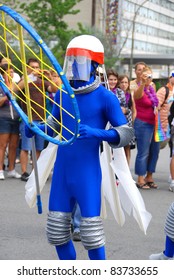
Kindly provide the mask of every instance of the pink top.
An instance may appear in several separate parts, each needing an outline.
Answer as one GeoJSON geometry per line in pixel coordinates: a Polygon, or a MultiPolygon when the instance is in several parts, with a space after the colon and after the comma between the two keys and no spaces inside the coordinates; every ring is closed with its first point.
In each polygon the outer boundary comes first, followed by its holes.
{"type": "Polygon", "coordinates": [[[136,118],[140,119],[141,121],[146,122],[150,124],[155,125],[155,119],[154,108],[152,107],[152,103],[151,101],[145,93],[144,93],[142,97],[139,99],[135,99],[135,103],[137,112],[136,118]]]}

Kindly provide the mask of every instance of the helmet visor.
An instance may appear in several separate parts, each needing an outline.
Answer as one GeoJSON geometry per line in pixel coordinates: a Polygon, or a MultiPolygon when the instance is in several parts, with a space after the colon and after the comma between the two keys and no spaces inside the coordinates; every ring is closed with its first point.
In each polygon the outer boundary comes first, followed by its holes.
{"type": "Polygon", "coordinates": [[[91,59],[85,56],[75,56],[71,55],[73,56],[66,56],[65,58],[64,65],[63,69],[66,76],[68,80],[74,80],[89,81],[90,77],[91,65],[91,59]]]}

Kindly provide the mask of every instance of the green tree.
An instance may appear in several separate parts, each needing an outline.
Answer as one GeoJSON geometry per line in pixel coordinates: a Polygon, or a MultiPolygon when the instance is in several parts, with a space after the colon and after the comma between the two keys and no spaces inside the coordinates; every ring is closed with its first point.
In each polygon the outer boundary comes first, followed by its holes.
{"type": "MultiPolygon", "coordinates": [[[[104,46],[105,52],[105,64],[106,68],[115,67],[115,63],[119,60],[119,56],[116,55],[115,45],[113,45],[113,41],[112,34],[104,34],[93,26],[84,26],[80,23],[78,23],[78,30],[74,30],[69,28],[68,24],[65,22],[64,17],[68,15],[72,15],[76,16],[80,11],[80,10],[74,8],[75,5],[84,0],[41,0],[43,1],[32,0],[32,2],[28,2],[22,3],[18,0],[14,1],[10,0],[4,0],[4,4],[8,5],[13,9],[20,13],[23,17],[27,18],[27,20],[34,28],[46,43],[52,51],[58,60],[61,65],[63,65],[64,58],[65,52],[67,45],[72,38],[78,35],[82,34],[86,34],[93,35],[99,38],[104,46]]],[[[103,20],[106,20],[104,14],[103,10],[103,20]]],[[[34,46],[31,47],[34,49],[34,46]]]]}
{"type": "MultiPolygon", "coordinates": [[[[64,56],[67,45],[72,38],[73,37],[82,33],[80,29],[76,31],[72,29],[69,29],[68,24],[64,20],[65,15],[75,15],[81,11],[77,9],[73,9],[76,4],[83,0],[65,0],[67,1],[61,0],[44,0],[40,1],[34,0],[30,2],[21,3],[20,1],[16,1],[15,9],[22,15],[26,15],[29,22],[35,29],[41,37],[49,47],[58,59],[60,64],[63,64],[64,56]]],[[[81,28],[81,25],[78,26],[81,28]]]]}

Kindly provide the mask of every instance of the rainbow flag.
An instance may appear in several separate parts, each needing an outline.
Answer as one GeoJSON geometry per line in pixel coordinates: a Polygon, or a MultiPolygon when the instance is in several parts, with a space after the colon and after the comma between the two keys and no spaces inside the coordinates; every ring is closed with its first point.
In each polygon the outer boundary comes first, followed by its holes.
{"type": "Polygon", "coordinates": [[[161,125],[160,114],[159,112],[155,114],[155,129],[154,134],[155,142],[161,142],[168,139],[168,138],[161,125]]]}

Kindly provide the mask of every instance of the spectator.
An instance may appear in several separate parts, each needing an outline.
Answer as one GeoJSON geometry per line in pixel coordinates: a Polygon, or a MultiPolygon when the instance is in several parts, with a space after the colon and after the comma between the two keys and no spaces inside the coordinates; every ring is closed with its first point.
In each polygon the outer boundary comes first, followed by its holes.
{"type": "MultiPolygon", "coordinates": [[[[128,107],[126,103],[126,98],[125,93],[119,86],[118,88],[118,83],[119,77],[118,73],[112,69],[110,69],[107,71],[107,75],[108,81],[109,89],[115,94],[119,101],[120,105],[121,108],[124,115],[127,116],[127,115],[129,112],[129,111],[128,107]]],[[[128,147],[124,147],[128,163],[129,163],[130,155],[128,155],[128,149],[129,145],[126,146],[128,147]]]]}
{"type": "MultiPolygon", "coordinates": [[[[170,129],[170,142],[169,140],[170,148],[170,154],[171,158],[170,163],[170,176],[171,176],[169,188],[170,191],[174,192],[174,120],[174,102],[170,103],[172,104],[170,108],[170,112],[168,118],[170,129]]],[[[174,71],[173,71],[170,73],[169,82],[167,85],[170,91],[171,91],[174,97],[174,71]]],[[[173,98],[172,99],[173,101],[173,98]]]]}
{"type": "MultiPolygon", "coordinates": [[[[169,189],[170,191],[174,192],[174,120],[173,122],[174,118],[174,112],[173,110],[172,114],[170,112],[170,118],[171,116],[172,115],[172,120],[170,124],[170,139],[169,143],[170,147],[170,158],[171,156],[170,165],[170,173],[169,184],[170,182],[169,189]]],[[[174,110],[174,103],[172,103],[171,109],[173,109],[174,110]]]]}
{"type": "MultiPolygon", "coordinates": [[[[172,72],[169,78],[169,81],[166,86],[161,87],[157,92],[157,96],[159,101],[159,105],[158,107],[160,119],[161,126],[167,138],[165,141],[161,142],[160,141],[159,151],[157,152],[161,152],[160,151],[161,146],[163,148],[168,143],[169,139],[169,125],[168,118],[170,110],[171,104],[172,104],[170,101],[172,97],[173,100],[173,87],[171,83],[170,84],[170,80],[174,82],[174,78],[172,78],[172,72]]],[[[172,166],[172,161],[174,160],[171,160],[171,168],[172,166]]],[[[172,150],[171,152],[171,157],[172,155],[172,150]]],[[[173,178],[174,180],[174,175],[173,178]]],[[[174,75],[174,72],[173,73],[174,75]]],[[[171,138],[172,140],[172,137],[171,138]]]]}
{"type": "Polygon", "coordinates": [[[96,74],[99,78],[101,84],[105,87],[106,87],[107,79],[105,68],[101,67],[103,66],[98,66],[96,70],[96,74]]]}
{"type": "MultiPolygon", "coordinates": [[[[172,71],[169,78],[169,81],[166,86],[161,87],[157,92],[157,96],[159,101],[159,105],[158,107],[160,115],[161,124],[164,131],[167,135],[168,125],[168,117],[171,105],[170,99],[173,97],[174,77],[172,77],[172,71]],[[173,86],[172,84],[173,82],[173,86]]],[[[173,74],[174,76],[174,72],[173,70],[173,74]]]]}
{"type": "Polygon", "coordinates": [[[109,88],[117,97],[119,101],[121,108],[124,114],[126,114],[127,110],[126,105],[126,99],[124,91],[119,88],[118,85],[118,78],[119,76],[117,72],[112,69],[110,69],[107,71],[107,75],[109,88]]]}
{"type": "Polygon", "coordinates": [[[147,67],[146,63],[142,62],[137,62],[135,65],[135,72],[136,78],[134,80],[130,81],[130,88],[131,92],[134,92],[136,89],[137,91],[138,85],[139,84],[141,83],[141,79],[142,71],[145,67],[147,67]]]}
{"type": "Polygon", "coordinates": [[[159,141],[158,143],[154,141],[155,114],[157,111],[158,104],[158,100],[154,89],[151,85],[152,81],[152,71],[150,67],[145,67],[142,72],[141,79],[141,83],[138,84],[138,89],[134,92],[134,96],[137,113],[134,123],[135,134],[137,145],[137,152],[135,164],[135,172],[138,176],[137,187],[144,189],[157,188],[157,186],[154,182],[152,175],[155,171],[157,161],[158,157],[159,141]]]}
{"type": "MultiPolygon", "coordinates": [[[[5,64],[12,64],[12,61],[10,57],[6,57],[3,53],[1,56],[0,54],[0,66],[1,66],[5,64]]],[[[19,74],[15,72],[13,67],[9,68],[11,69],[11,73],[10,74],[12,78],[12,81],[18,83],[20,80],[20,78],[19,74]]]]}
{"type": "MultiPolygon", "coordinates": [[[[19,74],[15,72],[14,73],[14,68],[11,63],[11,59],[6,57],[3,55],[1,55],[0,58],[0,64],[1,66],[6,64],[7,66],[8,64],[8,69],[10,70],[8,70],[11,77],[10,83],[14,82],[17,83],[19,82],[20,78],[19,74]]],[[[19,157],[20,146],[19,148],[18,146],[17,151],[17,157],[15,163],[19,163],[20,162],[19,157]]]]}
{"type": "MultiPolygon", "coordinates": [[[[44,95],[40,91],[39,89],[43,90],[43,88],[42,79],[39,77],[40,73],[40,65],[39,61],[35,58],[30,58],[27,63],[27,72],[30,79],[29,82],[29,87],[31,103],[33,108],[32,113],[32,120],[36,122],[36,123],[40,123],[45,117],[44,109],[44,95]]],[[[21,142],[21,146],[20,159],[22,175],[21,178],[22,181],[27,181],[29,176],[29,173],[27,172],[28,160],[29,150],[31,153],[31,139],[27,138],[25,134],[25,123],[22,121],[20,124],[21,142]]],[[[44,139],[40,135],[36,135],[35,138],[36,150],[36,154],[37,160],[39,156],[44,147],[44,139]]],[[[49,81],[44,81],[44,87],[45,91],[52,92],[57,90],[57,87],[50,85],[49,81]]],[[[22,78],[18,84],[18,87],[14,86],[14,90],[17,91],[19,86],[20,90],[24,90],[24,81],[22,78]]],[[[21,106],[24,112],[27,113],[27,110],[26,101],[24,100],[24,102],[21,101],[21,106]]],[[[19,94],[19,98],[23,100],[24,96],[20,91],[19,94]]],[[[48,70],[44,71],[48,74],[48,70]]]]}
{"type": "MultiPolygon", "coordinates": [[[[12,78],[12,82],[18,83],[20,81],[20,77],[19,74],[14,71],[14,67],[12,65],[12,61],[10,57],[8,57],[4,54],[3,54],[1,55],[0,56],[0,65],[8,64],[9,69],[11,78],[12,78]]],[[[19,163],[20,162],[19,158],[20,146],[20,140],[19,143],[19,147],[17,148],[17,152],[16,159],[15,163],[19,163]]]]}
{"type": "MultiPolygon", "coordinates": [[[[138,84],[141,84],[142,80],[141,82],[141,77],[143,69],[148,66],[147,65],[147,64],[143,62],[137,62],[135,65],[135,72],[136,78],[134,80],[130,81],[130,87],[131,93],[134,93],[135,89],[136,91],[138,87],[138,84]]],[[[154,88],[156,91],[156,87],[154,83],[153,82],[152,80],[151,83],[151,84],[154,88]]]]}
{"type": "MultiPolygon", "coordinates": [[[[120,75],[118,78],[118,87],[124,92],[126,100],[126,113],[125,110],[122,112],[125,112],[125,115],[128,121],[128,125],[131,127],[133,127],[133,122],[136,116],[136,112],[135,103],[133,98],[130,92],[130,87],[129,89],[130,83],[129,79],[127,75],[120,75]]],[[[124,147],[125,152],[128,164],[130,164],[131,149],[135,148],[135,137],[133,137],[133,138],[128,145],[124,147]]]]}
{"type": "MultiPolygon", "coordinates": [[[[51,112],[53,107],[53,103],[52,100],[54,100],[55,94],[54,92],[46,92],[46,95],[50,98],[46,98],[46,109],[50,112],[51,112]]],[[[61,81],[61,80],[56,71],[52,70],[50,70],[51,78],[52,82],[56,83],[58,87],[61,87],[62,82],[61,81]]],[[[48,115],[48,113],[46,113],[46,118],[48,115]]],[[[49,73],[45,74],[48,75],[48,74],[49,73]]]]}
{"type": "MultiPolygon", "coordinates": [[[[7,97],[4,93],[2,89],[0,87],[0,180],[4,180],[5,178],[3,168],[6,149],[8,145],[8,171],[7,176],[11,178],[15,178],[17,179],[21,178],[21,175],[16,172],[15,167],[16,152],[18,144],[19,138],[19,116],[13,108],[7,97]]],[[[5,64],[0,66],[0,72],[5,82],[5,83],[9,85],[11,81],[9,77],[12,69],[10,65],[5,64]]]]}

